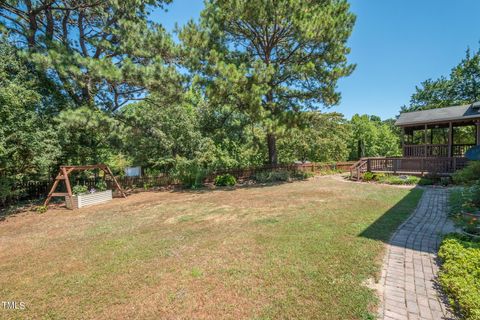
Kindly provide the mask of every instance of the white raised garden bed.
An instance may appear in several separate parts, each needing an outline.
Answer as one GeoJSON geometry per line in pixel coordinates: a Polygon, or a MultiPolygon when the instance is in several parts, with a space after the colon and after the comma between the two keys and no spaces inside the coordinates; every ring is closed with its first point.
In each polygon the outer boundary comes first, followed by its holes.
{"type": "Polygon", "coordinates": [[[71,209],[75,209],[84,207],[97,204],[104,203],[112,200],[112,190],[105,190],[107,191],[94,192],[96,193],[78,195],[70,197],[66,196],[66,204],[67,208],[71,209]]]}

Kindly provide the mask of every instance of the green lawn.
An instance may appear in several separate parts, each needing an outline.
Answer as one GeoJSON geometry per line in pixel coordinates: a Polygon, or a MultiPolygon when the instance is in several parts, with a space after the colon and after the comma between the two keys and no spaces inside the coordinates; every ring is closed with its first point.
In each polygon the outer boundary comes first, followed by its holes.
{"type": "Polygon", "coordinates": [[[322,177],[303,182],[231,190],[149,193],[133,195],[128,200],[118,199],[108,204],[75,211],[51,210],[42,215],[32,213],[10,218],[0,224],[0,300],[26,302],[26,311],[0,310],[0,318],[67,319],[118,319],[127,318],[150,319],[170,318],[181,319],[205,318],[250,319],[361,319],[370,317],[376,306],[375,292],[365,286],[367,279],[378,277],[384,250],[383,243],[395,228],[413,210],[421,195],[421,190],[344,182],[336,178],[322,177]]]}

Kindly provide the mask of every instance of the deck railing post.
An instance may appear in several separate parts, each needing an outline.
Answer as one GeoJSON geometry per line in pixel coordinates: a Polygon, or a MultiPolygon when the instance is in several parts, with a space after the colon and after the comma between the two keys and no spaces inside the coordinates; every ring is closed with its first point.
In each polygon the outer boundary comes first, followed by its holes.
{"type": "Polygon", "coordinates": [[[427,147],[428,133],[428,129],[427,124],[425,124],[424,129],[424,157],[425,157],[429,156],[427,154],[427,147]]]}
{"type": "Polygon", "coordinates": [[[452,151],[453,139],[453,129],[452,122],[449,122],[448,139],[448,157],[452,157],[453,149],[452,151]]]}
{"type": "Polygon", "coordinates": [[[370,172],[371,170],[371,165],[370,160],[372,159],[367,159],[367,172],[370,172]]]}

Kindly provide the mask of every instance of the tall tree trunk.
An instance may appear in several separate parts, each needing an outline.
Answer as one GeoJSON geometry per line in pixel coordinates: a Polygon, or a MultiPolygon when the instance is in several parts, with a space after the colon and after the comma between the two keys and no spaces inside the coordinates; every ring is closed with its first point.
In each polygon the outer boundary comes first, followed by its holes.
{"type": "MultiPolygon", "coordinates": [[[[274,132],[274,128],[273,131],[270,127],[267,132],[267,136],[268,154],[269,158],[268,160],[270,165],[274,165],[278,164],[277,154],[276,143],[276,136],[274,132]]],[[[270,110],[272,115],[276,114],[275,113],[273,91],[271,90],[267,93],[266,98],[266,107],[270,110]]],[[[266,64],[268,65],[269,61],[267,59],[266,64]]]]}
{"type": "Polygon", "coordinates": [[[357,151],[358,157],[359,159],[365,157],[365,148],[363,140],[358,140],[357,151]]]}
{"type": "Polygon", "coordinates": [[[274,165],[278,164],[277,154],[276,143],[276,137],[274,133],[270,132],[266,134],[268,135],[267,136],[268,151],[269,157],[269,164],[274,165]]]}

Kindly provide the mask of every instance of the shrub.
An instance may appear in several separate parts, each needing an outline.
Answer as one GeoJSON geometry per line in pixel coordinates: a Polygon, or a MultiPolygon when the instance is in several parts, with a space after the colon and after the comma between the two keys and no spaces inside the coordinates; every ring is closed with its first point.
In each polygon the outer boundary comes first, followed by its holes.
{"type": "Polygon", "coordinates": [[[476,183],[469,188],[469,191],[471,199],[471,203],[477,207],[480,207],[480,181],[477,181],[476,183]]]}
{"type": "Polygon", "coordinates": [[[72,189],[73,194],[76,195],[80,195],[88,193],[88,187],[84,185],[75,185],[72,189]]]}
{"type": "Polygon", "coordinates": [[[260,183],[283,182],[294,180],[303,180],[312,177],[314,174],[300,171],[263,171],[255,174],[253,178],[256,181],[260,183]]]}
{"type": "Polygon", "coordinates": [[[363,175],[363,181],[366,181],[367,182],[375,180],[375,174],[371,172],[365,172],[363,175]]]}
{"type": "Polygon", "coordinates": [[[36,212],[39,214],[42,214],[46,212],[48,209],[48,207],[46,206],[41,205],[43,206],[39,206],[36,208],[36,212]]]}
{"type": "Polygon", "coordinates": [[[153,184],[146,182],[144,182],[143,185],[143,189],[146,191],[153,187],[153,184]]]}
{"type": "Polygon", "coordinates": [[[4,177],[0,177],[0,207],[5,205],[10,199],[20,195],[21,194],[21,190],[12,190],[12,183],[9,178],[4,177]]]}
{"type": "Polygon", "coordinates": [[[404,185],[417,184],[420,180],[419,178],[406,176],[392,176],[387,179],[387,183],[394,185],[404,185]]]}
{"type": "Polygon", "coordinates": [[[422,178],[415,176],[411,176],[403,175],[399,176],[393,175],[377,174],[379,175],[374,175],[373,179],[382,183],[394,185],[429,185],[433,184],[433,180],[426,178],[422,178]]]}
{"type": "Polygon", "coordinates": [[[237,182],[236,178],[233,175],[229,174],[226,174],[222,175],[216,176],[215,181],[215,185],[220,186],[234,186],[237,182]]]}
{"type": "Polygon", "coordinates": [[[480,181],[470,187],[459,188],[451,192],[450,197],[450,209],[451,213],[457,215],[462,212],[466,212],[477,211],[480,207],[480,181]]]}
{"type": "Polygon", "coordinates": [[[453,182],[457,184],[470,184],[480,179],[480,161],[470,161],[467,166],[463,169],[456,171],[452,176],[453,182]]]}
{"type": "Polygon", "coordinates": [[[421,185],[432,185],[434,184],[434,180],[432,179],[422,177],[422,179],[421,177],[419,182],[418,180],[418,184],[421,185]]]}
{"type": "Polygon", "coordinates": [[[107,189],[107,185],[105,181],[101,180],[102,181],[97,182],[95,186],[95,189],[98,191],[106,191],[107,189]]]}
{"type": "Polygon", "coordinates": [[[305,180],[314,176],[314,174],[310,172],[297,171],[293,171],[291,174],[292,179],[305,180]]]}
{"type": "Polygon", "coordinates": [[[263,172],[259,172],[254,175],[254,180],[261,183],[265,183],[281,181],[289,181],[290,179],[290,173],[287,171],[261,171],[263,172]]]}
{"type": "Polygon", "coordinates": [[[199,165],[195,160],[189,160],[178,158],[177,162],[174,169],[172,173],[173,177],[178,180],[186,187],[192,188],[196,188],[202,186],[205,178],[208,174],[208,170],[199,165]]]}
{"type": "Polygon", "coordinates": [[[440,180],[440,184],[444,186],[448,186],[451,182],[451,177],[441,177],[440,180]]]}
{"type": "Polygon", "coordinates": [[[452,191],[449,196],[449,204],[450,214],[455,216],[460,214],[462,211],[467,200],[466,197],[467,197],[466,193],[466,189],[458,188],[452,191]]]}
{"type": "Polygon", "coordinates": [[[480,319],[480,243],[471,241],[464,237],[456,235],[449,235],[444,240],[441,245],[438,255],[442,262],[441,269],[439,273],[439,281],[451,303],[465,319],[480,319]]]}

